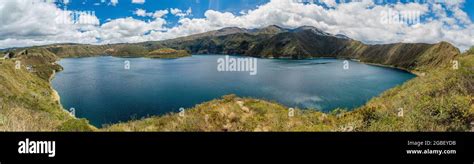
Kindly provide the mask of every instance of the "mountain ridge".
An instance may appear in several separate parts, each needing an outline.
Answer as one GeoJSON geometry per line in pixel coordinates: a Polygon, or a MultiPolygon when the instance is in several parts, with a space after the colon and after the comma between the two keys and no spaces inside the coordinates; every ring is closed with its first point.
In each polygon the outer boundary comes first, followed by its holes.
{"type": "Polygon", "coordinates": [[[227,54],[237,53],[243,55],[259,57],[269,57],[279,53],[284,57],[322,57],[328,54],[338,54],[331,57],[355,59],[365,62],[427,72],[426,76],[419,76],[372,99],[363,106],[352,111],[337,108],[332,113],[295,109],[295,118],[288,119],[287,107],[274,102],[230,96],[202,103],[191,109],[186,109],[188,115],[184,118],[175,113],[111,125],[101,129],[91,126],[86,119],[77,119],[65,110],[55,96],[50,80],[54,73],[63,69],[55,63],[59,58],[110,55],[122,57],[143,57],[149,54],[158,55],[187,49],[166,49],[166,41],[125,44],[98,45],[60,44],[13,49],[7,50],[14,53],[13,58],[0,60],[0,89],[5,92],[0,92],[0,131],[181,131],[346,131],[349,126],[355,131],[469,131],[471,123],[474,122],[474,103],[473,99],[474,89],[473,71],[474,61],[474,47],[464,55],[460,55],[459,50],[448,42],[441,42],[437,44],[413,43],[399,43],[379,45],[367,45],[359,41],[323,35],[313,38],[307,36],[314,36],[319,32],[310,29],[302,30],[298,32],[282,30],[272,27],[255,34],[237,33],[215,36],[206,36],[198,41],[209,45],[200,48],[193,38],[180,45],[191,49],[189,50],[211,53],[218,50],[227,54]],[[460,65],[459,69],[453,69],[450,64],[453,60],[459,61],[460,65]],[[340,47],[328,44],[322,38],[327,38],[337,44],[346,46],[340,47]],[[21,69],[15,69],[15,61],[22,61],[21,69]],[[314,47],[305,41],[321,42],[314,47]],[[398,116],[399,109],[404,110],[405,117],[398,116]],[[222,42],[226,48],[211,43],[222,42]],[[327,49],[319,48],[325,46],[334,46],[327,49]],[[245,52],[256,51],[254,55],[245,52]],[[28,66],[32,66],[33,71],[28,70],[28,66]]]}
{"type": "MultiPolygon", "coordinates": [[[[189,51],[194,54],[227,54],[240,55],[269,58],[285,58],[302,59],[316,57],[328,57],[358,59],[363,62],[380,64],[407,69],[407,70],[426,71],[427,67],[422,67],[421,64],[432,66],[439,64],[444,66],[447,62],[441,62],[438,60],[449,61],[461,53],[458,48],[447,42],[441,42],[436,44],[418,43],[403,43],[381,44],[369,45],[340,34],[335,35],[327,33],[317,28],[309,26],[304,26],[294,29],[283,29],[268,33],[256,33],[251,30],[241,30],[241,32],[215,36],[211,35],[202,35],[198,38],[194,38],[190,39],[185,37],[181,38],[162,41],[154,43],[177,49],[183,49],[189,51]],[[437,59],[433,61],[424,58],[430,56],[437,59]],[[436,49],[438,47],[443,47],[444,49],[436,49]],[[445,52],[438,52],[434,49],[441,51],[445,52]]],[[[262,29],[280,28],[277,26],[270,26],[262,29]]]]}
{"type": "Polygon", "coordinates": [[[271,25],[266,27],[257,29],[249,29],[234,27],[228,27],[216,30],[168,40],[158,41],[150,41],[138,43],[122,43],[102,45],[78,44],[57,44],[13,49],[17,53],[25,49],[38,48],[43,48],[62,58],[67,57],[84,57],[108,55],[122,57],[146,57],[149,53],[162,48],[171,48],[177,50],[184,50],[192,54],[224,54],[249,56],[263,58],[283,58],[302,59],[318,57],[329,57],[351,59],[356,59],[362,62],[380,64],[404,69],[412,71],[423,71],[437,65],[444,66],[456,56],[462,53],[457,48],[448,42],[441,42],[436,44],[418,43],[402,43],[380,44],[370,45],[350,38],[341,34],[334,35],[323,31],[315,27],[309,26],[303,26],[292,29],[287,29],[275,25],[271,25]]]}

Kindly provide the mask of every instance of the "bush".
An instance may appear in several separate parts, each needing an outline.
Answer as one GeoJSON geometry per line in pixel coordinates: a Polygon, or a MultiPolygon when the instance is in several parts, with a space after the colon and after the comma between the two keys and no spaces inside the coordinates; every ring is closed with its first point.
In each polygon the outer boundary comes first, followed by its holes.
{"type": "Polygon", "coordinates": [[[84,132],[93,131],[94,129],[90,126],[88,121],[85,119],[70,119],[61,124],[58,128],[59,131],[69,131],[80,132],[84,132]]]}
{"type": "Polygon", "coordinates": [[[238,97],[234,94],[229,94],[231,95],[226,95],[222,96],[222,97],[225,103],[226,102],[230,102],[234,100],[234,99],[238,97]]]}

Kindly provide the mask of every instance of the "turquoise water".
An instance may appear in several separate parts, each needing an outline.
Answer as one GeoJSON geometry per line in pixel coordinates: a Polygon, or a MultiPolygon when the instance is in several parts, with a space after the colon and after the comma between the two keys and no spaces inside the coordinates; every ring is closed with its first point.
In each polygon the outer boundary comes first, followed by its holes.
{"type": "Polygon", "coordinates": [[[407,81],[415,76],[407,72],[395,69],[369,65],[351,61],[348,62],[349,69],[344,69],[344,60],[334,59],[289,60],[279,59],[258,59],[257,74],[253,76],[246,72],[217,72],[217,59],[225,57],[221,55],[194,55],[190,57],[173,59],[124,58],[108,57],[74,58],[63,59],[58,63],[64,67],[64,71],[57,73],[52,83],[60,95],[62,104],[66,109],[74,108],[77,117],[86,118],[93,124],[97,126],[153,115],[158,115],[173,112],[178,112],[181,107],[185,108],[229,94],[235,94],[242,97],[250,97],[276,101],[290,107],[311,108],[329,111],[335,108],[346,108],[351,109],[363,105],[370,99],[388,89],[407,81]],[[128,60],[130,64],[130,69],[125,69],[124,64],[128,60]]]}

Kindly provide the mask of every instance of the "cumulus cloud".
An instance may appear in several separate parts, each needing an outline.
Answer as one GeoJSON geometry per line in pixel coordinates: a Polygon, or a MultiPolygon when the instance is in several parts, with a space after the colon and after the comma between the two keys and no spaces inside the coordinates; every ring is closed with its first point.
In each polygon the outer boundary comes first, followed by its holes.
{"type": "Polygon", "coordinates": [[[118,4],[118,0],[110,0],[110,3],[109,4],[113,6],[116,6],[118,4]]]}
{"type": "Polygon", "coordinates": [[[180,10],[182,9],[175,8],[171,8],[170,11],[170,13],[176,16],[181,17],[189,16],[192,12],[192,8],[189,8],[185,11],[180,10]]]}
{"type": "Polygon", "coordinates": [[[79,12],[75,13],[57,8],[55,4],[38,1],[32,1],[21,0],[17,1],[0,1],[0,48],[11,47],[36,45],[38,44],[64,42],[69,42],[73,41],[83,43],[95,42],[93,33],[87,31],[92,29],[100,23],[98,19],[90,13],[84,12],[79,12]],[[78,32],[84,30],[84,32],[78,32]]]}
{"type": "Polygon", "coordinates": [[[146,11],[142,9],[137,9],[134,13],[135,15],[144,17],[148,15],[148,13],[146,13],[146,11]]]}
{"type": "Polygon", "coordinates": [[[145,0],[132,0],[132,3],[139,4],[144,4],[145,2],[145,0]]]}
{"type": "Polygon", "coordinates": [[[337,5],[336,0],[321,0],[321,2],[330,7],[333,7],[337,5]]]}
{"type": "Polygon", "coordinates": [[[159,31],[164,30],[163,26],[167,22],[163,19],[159,18],[154,20],[155,21],[147,22],[143,21],[131,18],[132,17],[123,18],[115,19],[106,23],[102,25],[96,30],[99,38],[105,43],[133,42],[139,42],[147,40],[146,33],[153,31],[159,31]]]}
{"type": "MultiPolygon", "coordinates": [[[[244,12],[243,15],[237,15],[227,12],[222,12],[210,10],[205,13],[205,18],[200,18],[190,19],[184,18],[180,20],[180,25],[169,30],[174,34],[180,36],[212,30],[220,28],[233,26],[245,28],[259,28],[274,24],[289,28],[294,28],[305,25],[314,26],[330,33],[337,34],[344,34],[350,37],[370,44],[403,42],[410,43],[416,42],[433,43],[441,41],[447,41],[452,43],[464,50],[473,45],[474,45],[474,26],[465,12],[460,9],[464,1],[452,2],[444,5],[427,3],[422,4],[418,3],[400,3],[389,5],[378,5],[370,0],[355,1],[350,3],[345,3],[334,5],[331,9],[317,4],[310,4],[296,3],[292,0],[273,0],[266,4],[261,6],[256,9],[244,12]],[[412,23],[400,23],[386,22],[382,21],[384,13],[390,12],[395,14],[390,17],[398,16],[402,13],[412,13],[421,17],[420,22],[412,23]],[[447,12],[454,13],[450,16],[447,12]]],[[[170,35],[164,34],[160,34],[166,38],[170,35]]],[[[325,2],[331,4],[329,0],[325,2]]]]}
{"type": "Polygon", "coordinates": [[[152,16],[155,18],[161,18],[169,13],[169,11],[167,10],[158,10],[154,12],[152,16]]]}
{"type": "Polygon", "coordinates": [[[167,10],[158,10],[154,12],[147,12],[146,10],[142,9],[136,9],[134,12],[135,15],[143,17],[152,17],[156,19],[157,18],[161,18],[169,13],[169,11],[167,10]]]}
{"type": "MultiPolygon", "coordinates": [[[[237,15],[232,13],[209,10],[205,12],[203,18],[188,18],[193,13],[191,8],[185,11],[178,9],[160,10],[153,12],[148,12],[142,9],[136,9],[135,14],[140,16],[151,17],[152,21],[143,21],[129,17],[110,20],[101,24],[97,22],[86,25],[71,25],[67,23],[59,24],[53,21],[61,17],[64,22],[73,21],[66,11],[59,9],[53,4],[25,5],[24,1],[0,1],[0,8],[0,35],[0,47],[25,46],[31,45],[46,44],[53,42],[75,42],[96,44],[126,42],[136,42],[167,39],[214,30],[225,27],[259,28],[271,25],[277,25],[288,28],[294,28],[305,25],[314,26],[333,34],[344,34],[352,38],[370,44],[403,42],[410,43],[418,42],[429,43],[435,43],[441,41],[447,41],[453,43],[463,51],[474,44],[474,25],[466,13],[460,8],[464,5],[464,0],[451,1],[445,4],[435,3],[401,3],[386,5],[379,5],[370,0],[363,0],[338,4],[333,0],[323,0],[324,5],[307,3],[297,3],[293,0],[273,0],[252,10],[248,10],[237,15]],[[163,17],[168,14],[179,16],[178,25],[168,28],[164,26],[167,22],[163,17]],[[400,18],[403,13],[419,15],[421,19],[417,22],[407,23],[402,22],[400,18]],[[383,21],[388,19],[394,21],[383,21]]],[[[96,17],[90,14],[83,17],[91,20],[96,17]]]]}

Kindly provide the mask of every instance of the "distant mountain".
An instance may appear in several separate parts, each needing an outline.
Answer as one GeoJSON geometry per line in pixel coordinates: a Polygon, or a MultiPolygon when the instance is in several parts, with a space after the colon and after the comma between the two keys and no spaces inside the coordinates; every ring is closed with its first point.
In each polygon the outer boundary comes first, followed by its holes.
{"type": "Polygon", "coordinates": [[[60,57],[80,57],[89,56],[108,55],[124,57],[142,57],[147,55],[156,50],[164,48],[171,48],[177,50],[185,50],[193,54],[229,54],[268,58],[285,58],[300,59],[316,57],[330,57],[356,59],[363,62],[379,64],[402,68],[415,71],[423,71],[431,67],[446,65],[460,53],[458,49],[449,43],[443,42],[436,44],[412,43],[403,43],[372,45],[365,44],[341,34],[331,34],[317,28],[310,26],[304,26],[293,29],[288,29],[274,25],[259,29],[247,29],[235,27],[229,27],[213,31],[162,41],[153,41],[138,43],[127,43],[103,45],[59,44],[38,47],[45,48],[60,57]]]}
{"type": "Polygon", "coordinates": [[[174,39],[151,43],[171,48],[187,50],[194,54],[232,54],[258,57],[285,58],[301,59],[315,57],[332,57],[358,59],[363,62],[374,63],[393,66],[413,70],[421,70],[426,69],[425,66],[433,66],[447,63],[461,52],[458,49],[449,43],[443,42],[436,44],[412,43],[402,43],[378,45],[368,45],[341,34],[334,35],[311,26],[304,26],[294,29],[286,29],[276,26],[270,26],[260,29],[225,28],[220,30],[174,39]]]}
{"type": "Polygon", "coordinates": [[[164,41],[127,44],[94,45],[64,44],[7,49],[8,53],[14,53],[14,59],[0,59],[0,99],[2,103],[0,114],[4,116],[4,123],[0,125],[0,131],[99,131],[84,119],[77,119],[63,109],[59,100],[59,96],[51,87],[50,82],[55,73],[62,70],[61,66],[55,63],[59,57],[79,57],[105,55],[125,57],[174,57],[187,55],[183,50],[194,53],[234,54],[261,57],[280,57],[301,58],[326,56],[331,57],[357,59],[361,61],[398,67],[414,71],[422,71],[427,74],[422,77],[417,77],[374,98],[365,105],[349,112],[338,109],[330,113],[323,113],[313,110],[302,112],[295,110],[295,117],[289,119],[287,110],[289,107],[261,100],[235,97],[230,95],[186,109],[188,119],[184,119],[176,114],[172,114],[112,125],[99,130],[112,131],[346,131],[349,124],[354,131],[454,131],[464,132],[471,130],[474,117],[473,107],[474,81],[472,76],[474,72],[474,48],[462,55],[457,48],[446,42],[435,44],[411,43],[402,43],[379,45],[368,45],[341,35],[328,34],[316,28],[307,26],[294,29],[286,29],[276,26],[259,29],[224,28],[220,30],[164,41]],[[447,68],[453,59],[459,61],[459,69],[447,68]],[[400,118],[398,109],[404,109],[405,116],[400,118]],[[21,61],[21,69],[16,69],[16,61],[21,61]],[[225,113],[216,115],[216,111],[225,113]]]}
{"type": "Polygon", "coordinates": [[[288,29],[283,28],[276,25],[270,25],[272,26],[268,26],[264,28],[258,29],[254,29],[250,30],[251,33],[258,34],[268,34],[270,35],[288,31],[288,29]]]}

